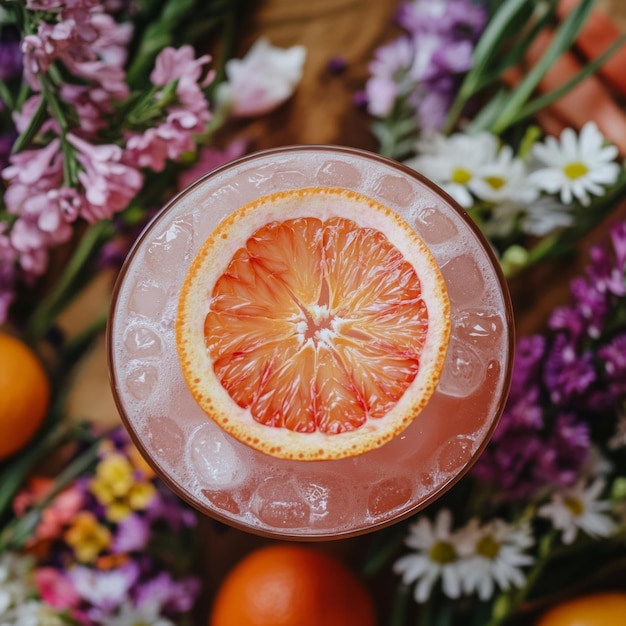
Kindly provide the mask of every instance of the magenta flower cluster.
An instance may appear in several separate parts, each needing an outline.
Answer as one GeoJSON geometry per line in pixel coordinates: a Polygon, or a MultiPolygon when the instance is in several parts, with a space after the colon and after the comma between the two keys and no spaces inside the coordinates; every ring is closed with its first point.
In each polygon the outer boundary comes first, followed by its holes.
{"type": "Polygon", "coordinates": [[[49,250],[71,238],[74,223],[80,218],[90,223],[109,218],[128,207],[144,185],[146,172],[161,172],[167,161],[176,161],[197,146],[193,138],[204,131],[211,115],[204,88],[212,81],[214,75],[206,70],[209,56],[196,57],[192,46],[162,49],[156,60],[148,88],[140,94],[132,93],[124,70],[133,26],[118,9],[126,3],[95,0],[27,0],[24,10],[27,24],[33,23],[37,26],[19,42],[2,30],[0,57],[11,61],[2,67],[5,84],[23,69],[23,82],[30,94],[20,107],[12,110],[13,130],[0,136],[0,167],[6,188],[3,201],[8,218],[0,223],[0,323],[5,319],[19,281],[31,283],[46,270],[49,250]],[[25,146],[6,157],[16,134],[29,139],[25,146]]]}
{"type": "Polygon", "coordinates": [[[383,118],[394,114],[394,109],[401,102],[413,111],[417,127],[423,131],[435,132],[442,128],[456,91],[460,77],[472,67],[474,45],[483,29],[488,17],[483,6],[471,0],[451,0],[445,3],[438,0],[414,0],[402,2],[396,20],[406,34],[378,49],[369,68],[371,75],[366,86],[366,98],[368,110],[373,116],[383,118]]]}
{"type": "MultiPolygon", "coordinates": [[[[136,453],[124,430],[118,429],[102,440],[100,455],[94,468],[81,474],[55,497],[38,513],[39,522],[25,543],[24,552],[34,557],[33,575],[37,591],[42,601],[82,626],[102,626],[115,623],[148,623],[171,624],[192,612],[201,587],[201,580],[190,573],[194,542],[193,537],[197,521],[195,514],[156,478],[133,461],[136,453]]],[[[35,476],[13,501],[17,515],[25,516],[54,483],[52,479],[35,476]]]]}
{"type": "Polygon", "coordinates": [[[620,408],[626,399],[626,222],[620,222],[611,227],[611,246],[594,246],[590,252],[590,261],[586,271],[571,283],[571,302],[554,310],[549,321],[549,330],[546,334],[524,337],[518,342],[514,366],[511,392],[500,423],[491,442],[473,470],[474,477],[498,487],[505,499],[520,500],[531,498],[543,489],[572,486],[577,480],[590,457],[593,442],[604,448],[615,431],[620,408]]]}

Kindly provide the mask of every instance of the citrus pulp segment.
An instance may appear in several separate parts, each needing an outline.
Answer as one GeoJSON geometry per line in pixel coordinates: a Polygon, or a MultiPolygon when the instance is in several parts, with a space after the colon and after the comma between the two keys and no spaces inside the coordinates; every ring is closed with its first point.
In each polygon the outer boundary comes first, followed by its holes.
{"type": "Polygon", "coordinates": [[[425,406],[436,387],[444,361],[450,330],[449,302],[444,281],[434,258],[413,229],[392,210],[361,194],[341,189],[308,188],[267,195],[233,212],[219,224],[199,250],[185,278],[179,301],[176,335],[180,364],[188,387],[202,410],[225,430],[249,446],[276,457],[300,460],[335,459],[357,455],[385,444],[405,429],[425,406]]]}

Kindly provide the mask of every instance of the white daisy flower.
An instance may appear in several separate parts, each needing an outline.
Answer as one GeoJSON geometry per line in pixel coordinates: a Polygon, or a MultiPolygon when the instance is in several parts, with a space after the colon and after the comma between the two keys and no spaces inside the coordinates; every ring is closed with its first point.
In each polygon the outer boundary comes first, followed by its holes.
{"type": "Polygon", "coordinates": [[[427,517],[420,517],[418,521],[410,527],[410,533],[405,542],[407,546],[414,549],[415,553],[405,555],[395,562],[392,570],[396,573],[402,575],[403,584],[417,583],[414,592],[415,600],[419,603],[425,602],[429,597],[436,582],[441,578],[443,593],[450,598],[455,599],[459,597],[462,589],[458,545],[460,541],[460,534],[451,532],[452,520],[452,515],[449,509],[441,509],[437,515],[434,523],[427,517]]]}
{"type": "Polygon", "coordinates": [[[143,624],[149,624],[152,626],[175,626],[174,623],[160,614],[160,607],[154,603],[145,603],[139,607],[134,606],[128,601],[124,601],[116,615],[110,616],[107,620],[107,626],[135,626],[143,624]]]}
{"type": "Polygon", "coordinates": [[[570,207],[563,204],[551,197],[543,197],[536,201],[529,204],[525,210],[525,214],[522,218],[520,224],[521,230],[527,234],[535,236],[544,236],[560,228],[565,228],[571,226],[574,221],[574,217],[570,207]]]}
{"type": "Polygon", "coordinates": [[[550,519],[554,527],[562,532],[562,542],[570,545],[575,539],[580,529],[592,537],[609,537],[615,529],[615,522],[603,512],[610,509],[610,503],[606,501],[599,501],[598,497],[605,487],[605,480],[599,477],[587,489],[583,480],[568,490],[554,493],[550,502],[539,508],[537,515],[550,519]]]}
{"type": "Polygon", "coordinates": [[[406,161],[405,164],[421,173],[440,186],[458,202],[463,208],[469,208],[475,203],[472,194],[480,177],[481,168],[495,161],[499,145],[497,137],[486,132],[475,135],[456,134],[449,137],[435,135],[427,139],[420,140],[417,144],[418,155],[406,161]]]}
{"type": "Polygon", "coordinates": [[[522,159],[515,157],[513,150],[510,146],[504,146],[498,151],[493,160],[482,165],[479,169],[478,174],[472,181],[472,191],[479,198],[488,202],[497,203],[512,201],[527,204],[531,202],[537,197],[538,193],[534,187],[528,184],[526,165],[522,159]]]}
{"type": "Polygon", "coordinates": [[[481,527],[475,519],[468,525],[464,540],[469,544],[466,549],[472,553],[462,562],[462,578],[464,591],[469,594],[476,592],[482,601],[492,598],[496,586],[505,591],[513,587],[522,587],[527,579],[521,568],[533,564],[534,558],[524,552],[535,544],[529,523],[511,525],[500,519],[496,519],[481,527]]]}
{"type": "Polygon", "coordinates": [[[569,204],[576,198],[584,205],[590,204],[590,195],[602,196],[604,192],[603,185],[610,185],[617,180],[621,167],[614,161],[618,154],[617,148],[612,145],[606,145],[604,137],[593,122],[588,122],[582,129],[578,138],[573,129],[568,128],[563,131],[559,140],[551,136],[547,137],[544,142],[535,144],[532,154],[544,168],[540,167],[530,175],[529,179],[536,187],[549,193],[559,193],[562,203],[569,204]]]}

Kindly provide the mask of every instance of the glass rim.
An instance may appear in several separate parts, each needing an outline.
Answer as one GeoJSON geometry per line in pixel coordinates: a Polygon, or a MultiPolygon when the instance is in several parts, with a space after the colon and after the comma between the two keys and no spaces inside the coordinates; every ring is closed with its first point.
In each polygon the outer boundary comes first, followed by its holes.
{"type": "MultiPolygon", "coordinates": [[[[511,384],[516,337],[513,306],[506,278],[495,252],[486,237],[465,209],[441,187],[412,168],[391,158],[364,149],[339,145],[308,144],[304,145],[288,145],[256,151],[230,161],[211,170],[177,193],[150,219],[136,239],[127,254],[117,275],[112,289],[105,333],[105,344],[108,378],[115,405],[127,433],[146,461],[162,482],[180,498],[204,516],[245,532],[267,538],[306,542],[318,542],[344,539],[372,533],[412,517],[442,497],[466,475],[480,457],[489,443],[504,411],[511,384]],[[114,370],[114,343],[112,339],[113,320],[123,283],[141,246],[150,233],[182,199],[209,180],[239,166],[275,155],[297,152],[321,152],[351,155],[378,162],[418,181],[452,208],[469,228],[488,258],[494,272],[503,304],[503,318],[507,335],[505,369],[497,405],[494,409],[491,423],[478,447],[464,467],[444,485],[406,511],[362,528],[325,532],[300,534],[291,529],[271,531],[241,522],[201,503],[166,474],[146,448],[127,414],[118,391],[119,386],[114,370]]],[[[301,463],[314,463],[317,461],[293,461],[301,463]]]]}

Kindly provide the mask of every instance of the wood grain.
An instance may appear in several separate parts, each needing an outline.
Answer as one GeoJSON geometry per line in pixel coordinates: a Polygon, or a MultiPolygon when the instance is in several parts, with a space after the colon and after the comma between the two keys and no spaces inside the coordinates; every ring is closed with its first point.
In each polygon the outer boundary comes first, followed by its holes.
{"type": "MultiPolygon", "coordinates": [[[[274,45],[285,47],[298,44],[306,47],[307,55],[304,77],[293,98],[267,117],[233,125],[228,129],[231,136],[244,136],[250,139],[253,150],[293,144],[339,144],[374,150],[376,146],[369,129],[370,119],[353,104],[354,93],[363,88],[368,74],[367,67],[377,46],[397,35],[392,20],[398,2],[393,0],[263,0],[251,3],[237,52],[241,56],[258,37],[266,35],[274,45]],[[328,62],[337,55],[346,61],[346,71],[337,76],[328,71],[328,62]]],[[[524,334],[542,329],[550,309],[568,298],[568,279],[580,271],[588,244],[606,239],[607,227],[605,223],[588,236],[580,247],[581,255],[565,263],[553,263],[527,273],[511,283],[519,333],[524,334]]],[[[109,390],[103,341],[87,360],[76,382],[76,391],[70,398],[69,411],[70,417],[115,423],[119,420],[109,390]]],[[[266,540],[202,519],[204,548],[203,555],[206,587],[204,604],[208,606],[214,590],[230,567],[245,553],[266,540]]],[[[106,302],[112,278],[105,275],[99,279],[92,289],[63,320],[72,329],[106,302]]],[[[328,543],[322,546],[355,563],[372,537],[328,543]]],[[[601,4],[626,29],[626,4],[621,0],[607,0],[601,4]]]]}

